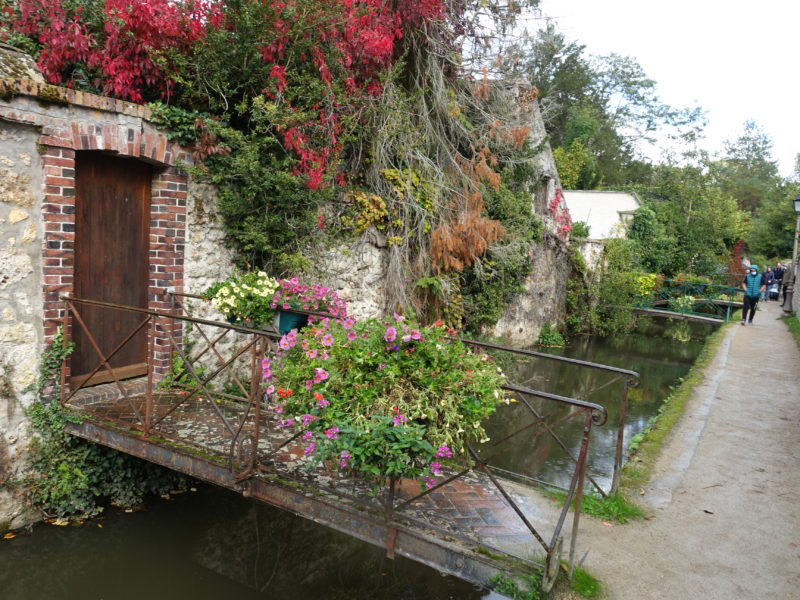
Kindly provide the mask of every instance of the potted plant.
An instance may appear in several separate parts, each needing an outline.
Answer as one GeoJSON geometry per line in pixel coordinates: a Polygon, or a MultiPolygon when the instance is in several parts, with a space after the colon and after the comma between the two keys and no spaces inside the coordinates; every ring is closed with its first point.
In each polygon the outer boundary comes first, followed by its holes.
{"type": "Polygon", "coordinates": [[[229,322],[259,328],[264,327],[272,323],[275,313],[273,305],[273,297],[279,286],[279,282],[275,279],[271,278],[263,271],[236,272],[224,281],[214,284],[203,293],[203,297],[211,302],[212,306],[224,314],[229,322]]]}
{"type": "Polygon", "coordinates": [[[314,323],[317,318],[291,312],[291,309],[326,313],[336,317],[347,317],[346,303],[340,299],[335,291],[320,285],[303,283],[295,276],[294,278],[279,280],[279,285],[271,301],[271,307],[279,312],[277,327],[280,333],[284,334],[293,329],[299,329],[305,326],[310,322],[314,323]]]}
{"type": "Polygon", "coordinates": [[[268,405],[279,426],[295,433],[302,432],[304,451],[314,464],[326,463],[343,472],[380,482],[389,477],[418,479],[423,486],[433,486],[445,460],[464,451],[467,440],[488,441],[481,422],[493,413],[498,403],[505,400],[501,388],[506,378],[488,355],[474,353],[440,327],[420,327],[400,315],[385,320],[323,319],[299,332],[289,332],[279,341],[280,356],[263,360],[263,373],[268,405]]]}

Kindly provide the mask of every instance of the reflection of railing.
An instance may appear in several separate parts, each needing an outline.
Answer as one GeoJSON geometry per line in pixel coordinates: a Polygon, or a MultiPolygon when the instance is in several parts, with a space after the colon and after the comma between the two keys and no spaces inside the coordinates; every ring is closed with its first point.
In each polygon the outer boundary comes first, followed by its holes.
{"type": "Polygon", "coordinates": [[[731,317],[732,312],[742,306],[739,296],[743,293],[740,288],[720,285],[671,280],[665,280],[660,288],[643,297],[636,304],[636,308],[643,309],[718,319],[727,322],[731,317]]]}
{"type": "MultiPolygon", "coordinates": [[[[227,463],[236,481],[243,482],[257,475],[307,486],[312,482],[316,494],[336,497],[373,515],[377,506],[385,517],[387,553],[392,554],[397,529],[416,525],[420,531],[437,530],[443,539],[462,536],[463,529],[446,522],[446,516],[436,516],[436,498],[459,489],[495,489],[492,497],[516,515],[544,552],[544,563],[536,563],[527,553],[521,556],[483,540],[478,540],[483,547],[509,555],[530,566],[545,566],[545,589],[553,584],[559,568],[562,535],[571,503],[575,502],[569,558],[573,562],[592,426],[606,423],[607,411],[598,404],[514,385],[506,386],[531,416],[532,421],[491,445],[468,445],[468,455],[449,465],[441,482],[419,493],[410,492],[410,482],[389,479],[378,495],[372,485],[331,472],[319,477],[311,476],[302,449],[303,429],[283,430],[269,409],[261,385],[261,357],[274,354],[277,332],[251,329],[187,315],[181,298],[200,298],[189,294],[169,294],[171,311],[157,311],[63,296],[66,307],[64,332],[78,325],[97,355],[97,366],[74,390],[63,384],[61,403],[124,427],[128,431],[138,432],[154,444],[169,444],[192,448],[210,461],[227,463]],[[566,496],[548,536],[543,530],[550,525],[534,522],[520,497],[519,482],[505,478],[493,466],[499,444],[515,438],[527,442],[533,437],[550,436],[566,450],[554,429],[572,419],[582,424],[582,433],[566,496]],[[80,314],[84,306],[102,307],[111,313],[121,311],[141,314],[141,322],[112,350],[105,354],[80,314]],[[109,362],[144,327],[148,332],[147,381],[142,393],[132,392],[109,362]],[[116,386],[118,402],[80,405],[80,392],[99,370],[106,370],[116,386]],[[180,366],[158,385],[154,377],[155,356],[166,347],[173,356],[180,356],[180,366]],[[533,405],[534,398],[564,409],[546,414],[533,405]],[[243,361],[250,381],[240,375],[243,361]],[[234,348],[222,346],[236,336],[234,348]],[[190,329],[193,344],[183,343],[190,329]]],[[[626,407],[628,386],[639,376],[632,371],[529,351],[465,340],[480,351],[495,349],[565,362],[614,373],[616,378],[600,387],[623,380],[623,403],[626,407]]],[[[618,437],[615,483],[621,465],[623,412],[618,437]]],[[[62,385],[67,369],[66,361],[62,367],[62,385]]],[[[474,537],[465,536],[464,542],[475,543],[474,537]]]]}
{"type": "MultiPolygon", "coordinates": [[[[629,388],[638,385],[639,374],[634,371],[596,363],[529,350],[508,347],[496,344],[465,339],[464,342],[475,347],[515,354],[531,358],[539,358],[571,365],[582,368],[597,370],[611,374],[612,378],[585,394],[587,399],[596,393],[618,382],[622,381],[622,389],[619,406],[619,414],[615,444],[614,463],[610,489],[606,492],[590,475],[586,475],[594,487],[603,496],[616,493],[619,487],[624,455],[624,433],[627,414],[629,388]]],[[[572,462],[577,464],[578,460],[569,450],[564,443],[554,431],[550,431],[550,435],[561,449],[565,452],[572,462]]],[[[553,399],[564,398],[541,392],[528,392],[537,397],[553,399]]],[[[506,386],[510,391],[518,392],[519,388],[512,386],[506,386]]],[[[541,418],[533,408],[527,407],[536,414],[537,418],[541,418]]]]}

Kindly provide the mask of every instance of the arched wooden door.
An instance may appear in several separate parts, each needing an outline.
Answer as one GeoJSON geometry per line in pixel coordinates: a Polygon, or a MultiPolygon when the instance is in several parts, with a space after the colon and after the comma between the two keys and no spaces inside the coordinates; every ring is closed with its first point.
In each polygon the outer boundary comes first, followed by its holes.
{"type": "MultiPolygon", "coordinates": [[[[134,159],[116,157],[99,152],[83,151],[76,154],[74,295],[78,298],[97,300],[122,305],[146,308],[148,303],[149,257],[149,237],[152,167],[134,159]]],[[[78,309],[90,332],[106,356],[135,329],[144,318],[143,314],[79,305],[78,309]]],[[[147,332],[146,326],[116,354],[110,363],[120,379],[146,374],[147,332]]],[[[72,332],[75,348],[71,360],[72,384],[77,385],[85,381],[100,359],[81,327],[73,320],[72,332]]],[[[100,383],[112,380],[110,374],[102,368],[89,383],[100,383]]]]}

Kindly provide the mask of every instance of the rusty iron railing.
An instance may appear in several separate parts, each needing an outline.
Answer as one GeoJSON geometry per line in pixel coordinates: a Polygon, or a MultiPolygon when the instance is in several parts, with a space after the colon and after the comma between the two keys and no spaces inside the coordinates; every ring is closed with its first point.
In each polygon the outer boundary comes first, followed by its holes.
{"type": "MultiPolygon", "coordinates": [[[[387,526],[386,549],[390,557],[394,551],[394,533],[398,527],[415,526],[472,542],[476,540],[428,517],[419,507],[454,484],[493,486],[544,552],[542,563],[481,541],[482,546],[510,555],[523,563],[544,567],[546,590],[553,585],[560,565],[563,533],[570,507],[574,503],[569,552],[570,570],[574,557],[592,428],[606,423],[607,409],[595,403],[514,385],[505,386],[507,393],[515,397],[532,419],[491,445],[469,446],[467,456],[446,466],[444,481],[414,494],[403,481],[388,479],[377,494],[374,485],[338,474],[315,477],[309,472],[300,441],[304,429],[288,433],[276,425],[277,419],[270,413],[261,384],[261,359],[276,352],[275,342],[281,337],[276,331],[260,330],[189,316],[183,298],[201,299],[197,295],[169,293],[171,311],[157,311],[65,296],[64,332],[70,332],[70,325],[80,327],[99,358],[88,379],[103,368],[113,379],[119,402],[108,405],[91,405],[81,408],[78,401],[85,382],[70,390],[66,384],[66,360],[62,369],[62,403],[142,433],[156,444],[160,440],[196,448],[212,461],[225,460],[236,480],[245,483],[254,476],[287,478],[373,513],[380,506],[387,526]],[[543,436],[551,438],[568,453],[574,466],[564,501],[549,534],[531,520],[512,489],[518,482],[507,478],[493,464],[497,456],[491,452],[510,442],[528,444],[543,436]],[[125,311],[141,314],[141,322],[111,351],[105,355],[81,315],[82,306],[103,307],[111,311],[125,311]],[[148,335],[147,380],[142,397],[131,392],[109,363],[116,353],[147,326],[148,335]],[[153,366],[162,347],[156,345],[157,339],[166,339],[171,355],[180,357],[180,367],[172,372],[169,387],[156,385],[153,366]],[[572,455],[556,433],[557,427],[570,420],[583,424],[578,453],[572,455]],[[534,399],[559,407],[558,411],[545,412],[535,406],[534,399]],[[241,374],[243,360],[250,380],[246,382],[241,374]],[[191,332],[192,343],[186,344],[184,337],[191,332]],[[232,348],[220,348],[229,341],[232,348]]],[[[568,363],[611,373],[615,377],[590,393],[622,379],[623,391],[612,490],[617,487],[622,459],[622,439],[628,387],[639,377],[635,372],[573,359],[470,340],[462,340],[480,352],[495,350],[568,363]]],[[[601,493],[605,493],[590,476],[590,480],[601,493]]],[[[322,313],[296,312],[326,316],[322,313]]]]}

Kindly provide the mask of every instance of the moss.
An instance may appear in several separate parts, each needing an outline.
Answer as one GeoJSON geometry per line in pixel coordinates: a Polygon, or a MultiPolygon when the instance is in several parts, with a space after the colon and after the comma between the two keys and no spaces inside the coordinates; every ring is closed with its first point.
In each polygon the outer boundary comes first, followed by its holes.
{"type": "Polygon", "coordinates": [[[11,526],[11,522],[7,520],[2,520],[4,521],[0,521],[0,534],[4,533],[10,530],[11,526]]]}
{"type": "Polygon", "coordinates": [[[57,86],[49,85],[40,85],[37,96],[41,103],[46,105],[49,104],[56,104],[65,105],[69,103],[66,97],[66,90],[57,86]]]}
{"type": "Polygon", "coordinates": [[[8,101],[15,97],[18,93],[17,87],[13,81],[5,80],[0,79],[0,99],[4,101],[8,101]]]}

